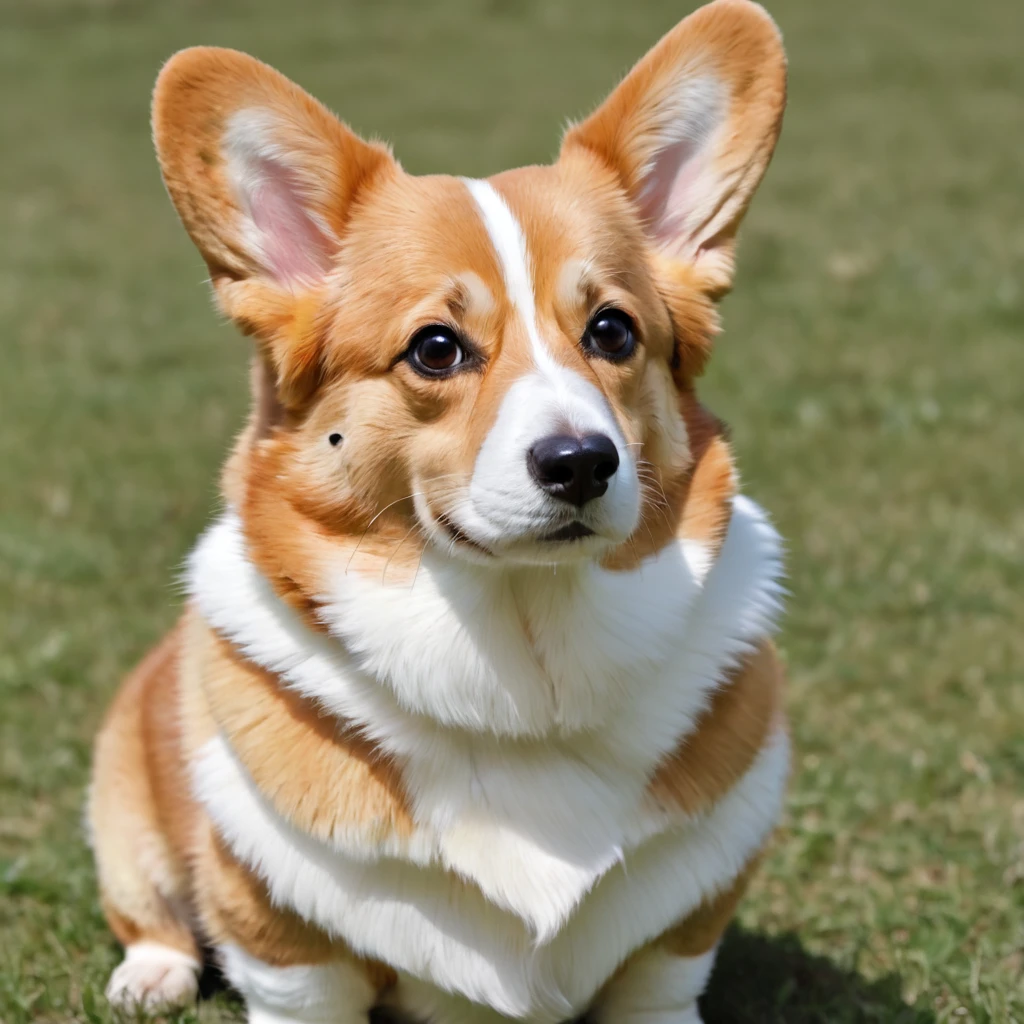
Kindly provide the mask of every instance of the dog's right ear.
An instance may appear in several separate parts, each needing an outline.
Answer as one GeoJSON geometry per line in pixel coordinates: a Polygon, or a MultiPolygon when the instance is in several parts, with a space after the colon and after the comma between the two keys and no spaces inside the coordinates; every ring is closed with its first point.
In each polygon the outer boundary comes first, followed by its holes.
{"type": "Polygon", "coordinates": [[[274,369],[282,402],[300,401],[318,362],[320,343],[314,324],[317,292],[333,266],[352,205],[358,194],[380,175],[398,172],[397,164],[384,146],[363,141],[297,85],[256,59],[229,49],[198,47],[178,52],[162,69],[154,90],[152,121],[155,146],[168,193],[186,229],[205,260],[221,307],[247,333],[257,335],[274,369]]]}

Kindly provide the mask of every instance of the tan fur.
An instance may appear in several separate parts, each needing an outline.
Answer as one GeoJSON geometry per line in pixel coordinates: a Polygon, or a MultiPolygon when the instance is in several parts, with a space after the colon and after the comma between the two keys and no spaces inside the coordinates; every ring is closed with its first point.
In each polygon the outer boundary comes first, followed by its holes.
{"type": "Polygon", "coordinates": [[[241,946],[264,962],[276,966],[325,963],[337,957],[339,949],[326,933],[305,921],[292,911],[272,904],[265,884],[231,854],[212,828],[207,825],[196,847],[194,876],[195,900],[201,908],[205,935],[211,945],[229,944],[241,946]]]}
{"type": "MultiPolygon", "coordinates": [[[[502,269],[472,197],[457,178],[407,176],[384,146],[364,142],[292,82],[252,58],[229,50],[198,48],[175,55],[160,74],[153,99],[154,138],[168,193],[207,265],[222,310],[254,341],[251,417],[223,471],[222,490],[241,517],[251,559],[278,594],[316,630],[326,567],[339,564],[394,585],[412,583],[427,537],[411,500],[419,492],[439,524],[458,499],[507,391],[531,365],[529,338],[504,286],[502,269]],[[230,182],[225,132],[254,111],[287,161],[275,180],[302,198],[304,248],[295,269],[266,254],[247,232],[244,205],[230,182]],[[480,366],[443,382],[422,379],[401,358],[417,329],[436,322],[453,325],[479,350],[480,366]],[[333,431],[344,435],[344,460],[324,440],[333,431]]],[[[639,528],[602,560],[607,569],[628,571],[678,538],[701,542],[713,558],[724,540],[737,481],[723,426],[699,402],[694,389],[719,326],[715,301],[731,284],[735,232],[774,149],[785,99],[785,62],[777,32],[761,8],[742,0],[717,0],[670,31],[593,115],[568,131],[556,164],[508,171],[491,179],[521,225],[531,257],[538,326],[553,357],[601,390],[638,457],[644,493],[639,528]],[[697,207],[683,245],[669,252],[650,230],[638,181],[649,159],[652,133],[683,65],[716,77],[728,99],[728,122],[697,184],[697,207]],[[579,341],[592,314],[611,303],[632,316],[642,345],[625,363],[586,358],[579,341]]],[[[354,830],[371,841],[407,836],[414,830],[400,769],[344,723],[324,717],[211,631],[192,609],[125,681],[97,741],[90,814],[105,914],[121,942],[158,941],[195,956],[198,942],[234,942],[270,964],[316,963],[352,956],[343,945],[270,901],[265,883],[232,858],[189,793],[188,768],[205,741],[222,733],[264,796],[293,826],[321,840],[354,830]]],[[[741,778],[781,719],[782,673],[775,650],[767,640],[719,688],[694,733],[658,768],[649,786],[650,800],[694,814],[705,811],[741,778]]],[[[755,865],[658,941],[678,955],[694,956],[717,942],[755,865]]],[[[360,961],[379,990],[394,981],[389,967],[360,961]]]]}
{"type": "Polygon", "coordinates": [[[711,558],[716,556],[724,540],[731,514],[731,502],[736,493],[736,477],[730,449],[721,423],[697,402],[691,391],[679,395],[679,405],[686,428],[690,460],[682,471],[672,475],[657,464],[651,464],[644,479],[647,495],[641,528],[628,544],[613,550],[601,561],[605,568],[622,571],[633,571],[646,559],[677,538],[702,542],[711,558]]]}
{"type": "Polygon", "coordinates": [[[243,659],[231,644],[211,634],[202,686],[212,716],[250,776],[280,815],[299,829],[322,840],[356,829],[366,842],[379,842],[393,835],[408,836],[413,828],[399,770],[390,760],[382,756],[370,742],[280,684],[274,675],[243,659]]]}
{"type": "MultiPolygon", "coordinates": [[[[674,805],[691,815],[700,815],[720,800],[747,771],[771,734],[784,725],[784,671],[773,642],[766,640],[720,685],[693,735],[660,765],[650,783],[649,793],[660,806],[674,805]]],[[[730,885],[705,899],[697,909],[654,941],[656,945],[677,956],[696,957],[712,949],[724,933],[763,856],[763,850],[754,856],[730,885]]]]}
{"type": "Polygon", "coordinates": [[[725,888],[707,898],[682,920],[636,951],[621,965],[605,985],[606,992],[639,961],[652,951],[657,950],[682,958],[694,958],[710,952],[721,940],[762,859],[764,850],[753,857],[735,879],[725,888]]]}
{"type": "Polygon", "coordinates": [[[681,957],[696,957],[710,951],[721,939],[763,857],[763,850],[753,857],[731,884],[718,893],[708,898],[681,922],[668,930],[656,940],[656,944],[668,952],[681,957]]]}
{"type": "Polygon", "coordinates": [[[719,687],[696,729],[656,771],[649,788],[652,798],[662,806],[674,805],[689,814],[699,814],[728,792],[749,768],[763,746],[782,722],[783,670],[773,644],[767,640],[719,687]]]}
{"type": "Polygon", "coordinates": [[[126,945],[147,938],[195,956],[196,948],[190,918],[187,853],[194,824],[192,805],[182,781],[179,722],[174,707],[181,632],[174,630],[149,653],[125,682],[109,712],[96,741],[88,816],[99,872],[102,904],[117,939],[126,945]]]}
{"type": "MultiPolygon", "coordinates": [[[[291,808],[294,823],[313,832],[347,824],[368,825],[380,804],[365,779],[382,770],[367,743],[346,739],[333,740],[323,722],[308,709],[297,707],[280,687],[244,662],[189,611],[126,681],[97,740],[89,818],[99,866],[103,910],[116,936],[125,946],[141,941],[158,942],[199,958],[199,944],[236,943],[269,964],[282,966],[348,959],[360,964],[380,991],[393,982],[394,974],[384,965],[354,957],[345,945],[271,902],[266,886],[224,848],[185,782],[189,757],[222,725],[239,745],[236,749],[259,784],[275,767],[273,757],[288,757],[297,770],[286,772],[276,763],[278,787],[267,790],[285,814],[291,808]],[[321,788],[325,783],[352,809],[348,821],[321,788]],[[271,758],[253,763],[245,756],[254,750],[271,758]],[[349,761],[339,776],[332,773],[333,766],[349,761]],[[267,727],[278,730],[276,740],[266,737],[267,727]],[[252,729],[251,743],[237,730],[252,729]],[[313,787],[308,795],[301,792],[305,781],[313,787]],[[304,777],[301,766],[305,758],[310,765],[304,777]]],[[[405,810],[396,805],[391,811],[401,820],[405,810]]]]}
{"type": "Polygon", "coordinates": [[[312,965],[343,961],[359,965],[379,993],[395,983],[396,973],[384,964],[356,956],[342,943],[332,938],[291,911],[273,904],[265,884],[235,858],[218,838],[212,828],[206,827],[196,851],[194,877],[197,903],[201,908],[206,938],[214,945],[230,943],[242,947],[251,955],[272,966],[312,965]]]}

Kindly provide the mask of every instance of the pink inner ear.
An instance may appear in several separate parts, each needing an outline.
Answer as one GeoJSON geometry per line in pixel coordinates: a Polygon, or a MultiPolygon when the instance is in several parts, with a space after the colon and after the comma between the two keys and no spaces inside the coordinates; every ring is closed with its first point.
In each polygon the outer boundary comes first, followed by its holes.
{"type": "Polygon", "coordinates": [[[331,267],[334,245],[309,214],[303,204],[299,183],[294,173],[275,160],[259,159],[256,177],[256,183],[248,197],[252,220],[259,231],[261,247],[269,269],[277,279],[287,283],[309,282],[321,278],[331,267]]]}
{"type": "Polygon", "coordinates": [[[699,141],[692,139],[684,139],[666,147],[657,154],[638,197],[641,213],[651,233],[663,249],[674,255],[682,255],[690,241],[689,236],[694,226],[691,219],[697,205],[697,199],[694,188],[700,175],[704,160],[699,141]]]}

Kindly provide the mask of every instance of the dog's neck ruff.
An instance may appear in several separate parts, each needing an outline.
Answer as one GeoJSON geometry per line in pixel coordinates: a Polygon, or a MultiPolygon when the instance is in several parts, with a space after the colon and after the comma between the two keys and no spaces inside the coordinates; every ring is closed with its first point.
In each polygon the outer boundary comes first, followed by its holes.
{"type": "MultiPolygon", "coordinates": [[[[521,740],[569,738],[585,733],[620,732],[623,719],[653,690],[661,698],[666,680],[680,697],[710,675],[712,682],[756,641],[773,630],[780,592],[781,544],[759,506],[741,497],[734,499],[733,524],[714,562],[706,545],[683,538],[669,544],[631,571],[607,570],[593,563],[496,569],[455,560],[428,546],[412,587],[398,586],[350,570],[342,553],[320,573],[328,587],[315,598],[327,638],[307,628],[278,597],[248,557],[242,519],[230,509],[205,532],[189,560],[188,590],[206,621],[256,663],[392,749],[396,740],[378,734],[379,718],[398,718],[455,733],[498,735],[521,740]],[[317,664],[316,681],[297,667],[313,659],[317,664]]],[[[674,720],[668,729],[670,745],[684,732],[674,720]]]]}
{"type": "MultiPolygon", "coordinates": [[[[248,558],[242,521],[230,511],[208,530],[189,559],[188,580],[192,600],[207,623],[253,661],[348,726],[357,728],[400,766],[416,828],[412,836],[371,840],[355,831],[332,835],[333,854],[365,863],[391,856],[471,880],[490,904],[518,918],[535,944],[553,940],[600,879],[654,837],[688,825],[683,813],[657,807],[646,791],[653,771],[695,727],[713,692],[731,667],[771,630],[779,602],[780,540],[755,503],[737,497],[727,535],[713,563],[684,540],[671,544],[629,573],[593,567],[493,571],[428,552],[412,589],[346,573],[343,557],[325,575],[332,585],[320,598],[325,634],[312,630],[280,599],[248,558]]],[[[196,787],[214,818],[230,832],[230,809],[209,783],[228,769],[234,753],[222,737],[196,787]]],[[[774,797],[759,810],[748,846],[751,854],[775,819],[774,797]]],[[[296,905],[297,895],[279,891],[281,902],[296,905]]],[[[241,834],[233,845],[240,851],[248,840],[241,834]]]]}

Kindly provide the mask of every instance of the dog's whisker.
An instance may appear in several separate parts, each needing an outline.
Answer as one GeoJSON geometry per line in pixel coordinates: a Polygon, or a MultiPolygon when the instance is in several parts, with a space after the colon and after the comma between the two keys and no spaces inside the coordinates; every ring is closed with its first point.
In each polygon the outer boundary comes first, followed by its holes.
{"type": "Polygon", "coordinates": [[[418,521],[405,533],[385,562],[382,571],[381,579],[382,585],[385,581],[387,570],[398,551],[411,534],[419,528],[418,521]]]}
{"type": "Polygon", "coordinates": [[[423,496],[423,492],[412,492],[414,493],[399,498],[380,509],[371,519],[362,533],[346,564],[345,575],[347,575],[353,560],[369,530],[376,521],[382,514],[395,505],[415,497],[423,496]]]}
{"type": "Polygon", "coordinates": [[[425,535],[420,551],[413,577],[412,583],[410,586],[410,591],[414,590],[425,552],[430,542],[430,538],[425,535]]]}

